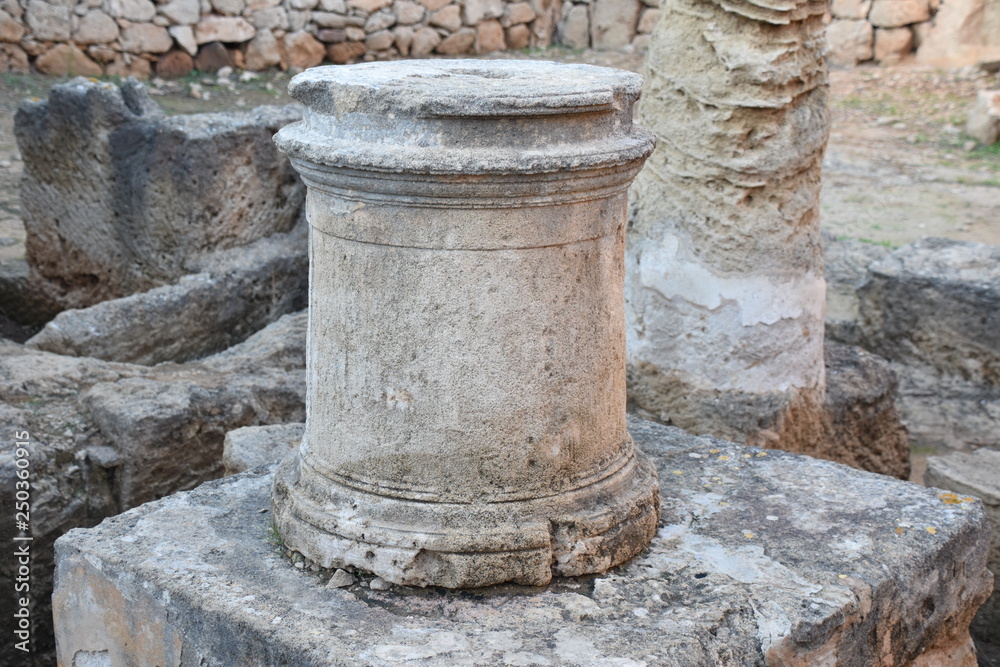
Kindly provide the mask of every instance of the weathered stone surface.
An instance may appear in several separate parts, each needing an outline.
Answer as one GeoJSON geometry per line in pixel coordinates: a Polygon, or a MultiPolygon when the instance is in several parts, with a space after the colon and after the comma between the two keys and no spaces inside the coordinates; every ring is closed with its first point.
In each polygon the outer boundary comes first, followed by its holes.
{"type": "Polygon", "coordinates": [[[152,67],[150,61],[140,57],[127,53],[120,53],[115,56],[113,61],[107,65],[105,72],[108,76],[112,76],[119,77],[123,79],[130,78],[141,80],[148,79],[152,72],[152,67]]]}
{"type": "Polygon", "coordinates": [[[866,347],[895,362],[926,365],[976,383],[985,382],[1000,388],[1000,248],[977,243],[931,238],[903,247],[870,266],[867,281],[859,288],[861,327],[866,347]]]}
{"type": "Polygon", "coordinates": [[[827,38],[829,49],[827,56],[829,61],[833,64],[848,66],[852,66],[873,58],[874,29],[867,20],[834,20],[827,29],[827,38]]]}
{"type": "Polygon", "coordinates": [[[291,233],[272,235],[249,245],[207,257],[191,268],[205,272],[183,277],[179,283],[104,302],[86,309],[64,311],[27,342],[28,347],[60,354],[150,365],[166,361],[181,362],[215,353],[239,342],[284,314],[306,307],[308,266],[305,222],[291,233]]]}
{"type": "Polygon", "coordinates": [[[146,23],[132,23],[122,30],[121,39],[122,49],[133,54],[156,53],[165,53],[173,47],[173,40],[165,28],[146,23]]]}
{"type": "Polygon", "coordinates": [[[26,73],[30,71],[30,67],[27,55],[23,49],[16,44],[0,43],[0,72],[9,72],[26,73]]]}
{"type": "Polygon", "coordinates": [[[531,2],[515,2],[507,4],[504,22],[505,26],[509,26],[518,24],[529,23],[537,17],[535,11],[531,6],[531,2]]]}
{"type": "Polygon", "coordinates": [[[312,17],[313,22],[318,26],[322,28],[345,28],[349,26],[363,26],[365,22],[364,17],[350,16],[344,16],[339,14],[324,12],[313,12],[312,17]]]}
{"type": "Polygon", "coordinates": [[[640,16],[636,31],[637,33],[644,34],[652,33],[662,13],[659,9],[649,8],[645,8],[640,16]]]}
{"type": "Polygon", "coordinates": [[[871,0],[833,0],[831,4],[831,13],[834,18],[859,20],[867,18],[871,5],[871,0]]]}
{"type": "Polygon", "coordinates": [[[933,24],[922,39],[917,54],[917,62],[938,66],[956,67],[1000,59],[1000,4],[986,0],[949,0],[940,6],[934,17],[933,24]]]}
{"type": "Polygon", "coordinates": [[[248,70],[257,71],[266,69],[270,67],[280,65],[282,61],[282,55],[277,40],[270,30],[260,30],[254,38],[248,45],[245,58],[245,65],[248,70]]]}
{"type": "Polygon", "coordinates": [[[977,92],[977,101],[970,111],[966,127],[966,132],[982,144],[991,145],[1000,141],[1000,90],[982,90],[977,92]]]}
{"type": "Polygon", "coordinates": [[[157,76],[168,79],[184,77],[191,73],[194,67],[194,59],[186,51],[178,49],[174,49],[165,54],[158,59],[155,65],[155,69],[157,76]]]}
{"type": "Polygon", "coordinates": [[[5,11],[0,10],[0,42],[18,42],[25,33],[25,29],[21,22],[16,20],[5,11]]]}
{"type": "Polygon", "coordinates": [[[586,48],[590,46],[590,31],[589,12],[586,5],[563,4],[566,14],[558,27],[559,33],[559,43],[571,48],[586,48]]]}
{"type": "Polygon", "coordinates": [[[172,664],[180,655],[224,664],[329,664],[332,656],[350,656],[351,664],[380,665],[403,661],[456,665],[511,664],[645,664],[699,666],[821,664],[835,655],[837,664],[974,665],[966,627],[990,588],[983,535],[987,521],[978,501],[944,502],[937,491],[802,457],[692,437],[673,429],[632,421],[631,434],[657,464],[665,485],[660,530],[649,550],[621,568],[599,578],[559,580],[546,589],[496,588],[475,595],[394,587],[375,591],[368,578],[346,588],[329,589],[330,571],[316,573],[294,567],[269,540],[268,495],[272,476],[257,469],[143,506],[90,530],[75,530],[59,541],[55,609],[61,660],[69,665],[78,651],[91,651],[115,663],[172,664]]]}
{"type": "Polygon", "coordinates": [[[896,64],[911,53],[913,48],[913,32],[908,26],[900,28],[879,28],[875,30],[874,45],[874,59],[884,65],[896,64]]]}
{"type": "Polygon", "coordinates": [[[226,475],[232,475],[264,465],[280,462],[284,457],[293,453],[301,443],[305,429],[305,423],[245,427],[228,432],[224,442],[223,463],[226,475]]]}
{"type": "MultiPolygon", "coordinates": [[[[244,0],[211,0],[211,5],[215,12],[224,16],[239,16],[246,7],[244,0]]],[[[301,0],[293,0],[292,4],[294,8],[295,2],[301,0]]],[[[312,0],[314,7],[316,0],[312,0]]]]}
{"type": "Polygon", "coordinates": [[[261,36],[261,31],[267,31],[273,29],[287,30],[290,26],[287,11],[282,7],[275,7],[275,8],[258,11],[253,14],[252,20],[254,25],[258,30],[257,37],[261,36]]]}
{"type": "Polygon", "coordinates": [[[642,6],[640,0],[594,0],[591,5],[592,9],[590,19],[590,42],[592,47],[596,49],[619,49],[630,43],[636,32],[636,27],[642,6]]]}
{"type": "Polygon", "coordinates": [[[639,106],[639,120],[658,136],[656,149],[631,190],[626,290],[631,401],[655,417],[694,432],[777,447],[817,446],[823,427],[823,300],[825,291],[819,225],[820,167],[829,129],[822,7],[805,1],[769,8],[675,0],[665,3],[646,58],[646,88],[639,106]]]}
{"type": "Polygon", "coordinates": [[[877,28],[895,28],[926,21],[930,18],[930,9],[927,0],[873,0],[871,9],[868,15],[868,21],[877,28]]]}
{"type": "Polygon", "coordinates": [[[401,56],[405,57],[409,55],[414,36],[414,30],[409,26],[398,26],[393,30],[394,40],[394,46],[399,52],[401,56]]]}
{"type": "Polygon", "coordinates": [[[275,150],[270,137],[279,127],[300,117],[297,108],[261,108],[249,113],[164,117],[138,82],[126,82],[120,87],[80,79],[53,87],[48,101],[24,102],[15,117],[15,131],[25,163],[22,189],[27,255],[35,279],[67,308],[86,306],[172,282],[188,272],[186,265],[213,251],[247,244],[274,233],[288,231],[294,224],[305,190],[284,157],[275,150]]]}
{"type": "Polygon", "coordinates": [[[0,265],[0,309],[8,318],[37,332],[39,328],[58,314],[62,309],[58,303],[51,300],[44,291],[39,289],[29,278],[29,266],[23,259],[7,261],[0,265]]]}
{"type": "Polygon", "coordinates": [[[309,107],[303,122],[283,128],[274,139],[310,185],[307,208],[311,232],[309,417],[305,447],[284,465],[275,481],[274,514],[286,542],[323,564],[367,568],[389,582],[467,588],[508,581],[540,585],[554,576],[604,571],[643,549],[655,530],[656,482],[651,469],[635,452],[625,429],[623,274],[626,187],[652,148],[652,136],[632,124],[632,106],[642,85],[639,76],[605,68],[525,61],[433,60],[317,68],[293,78],[289,92],[309,107]],[[336,499],[351,496],[351,510],[336,499]]]}
{"type": "Polygon", "coordinates": [[[160,5],[158,9],[159,13],[171,20],[174,24],[191,25],[197,23],[200,17],[200,5],[198,0],[170,0],[170,2],[160,5]]]}
{"type": "Polygon", "coordinates": [[[392,5],[392,0],[347,0],[347,6],[352,9],[357,9],[366,14],[370,14],[392,5]]]}
{"type": "MultiPolygon", "coordinates": [[[[987,565],[995,577],[995,589],[993,594],[980,609],[972,624],[972,634],[975,639],[993,644],[993,651],[1000,650],[1000,569],[1000,450],[983,448],[970,453],[955,452],[941,457],[929,457],[924,481],[927,486],[949,490],[961,496],[975,496],[982,501],[992,529],[991,545],[987,565]]],[[[965,498],[953,498],[952,502],[959,502],[965,498]]]]}
{"type": "Polygon", "coordinates": [[[119,32],[117,23],[107,14],[99,10],[90,10],[81,18],[78,26],[73,32],[73,41],[78,44],[101,44],[111,42],[118,38],[119,32]]]}
{"type": "Polygon", "coordinates": [[[290,67],[305,69],[319,65],[324,59],[326,52],[325,46],[312,35],[304,31],[299,31],[287,34],[283,39],[285,63],[290,67]]]}
{"type": "Polygon", "coordinates": [[[26,12],[26,19],[33,38],[40,41],[64,41],[70,39],[71,29],[71,13],[68,7],[61,5],[50,4],[41,0],[29,0],[26,12]]]}
{"type": "Polygon", "coordinates": [[[239,43],[252,39],[256,31],[252,24],[241,17],[203,16],[194,27],[195,40],[199,45],[211,42],[239,43]]]}
{"type": "Polygon", "coordinates": [[[458,55],[470,52],[474,44],[476,37],[476,32],[473,28],[463,27],[442,40],[435,50],[438,53],[444,55],[458,55]]]}
{"type": "MultiPolygon", "coordinates": [[[[92,525],[137,504],[220,475],[223,438],[228,431],[248,425],[301,421],[304,416],[304,356],[306,313],[283,318],[235,348],[196,363],[153,368],[50,354],[0,341],[0,415],[6,428],[24,428],[31,436],[32,525],[32,598],[36,655],[53,646],[49,605],[53,571],[52,542],[70,527],[92,525]]],[[[9,447],[0,456],[0,483],[14,490],[15,468],[9,447]]],[[[16,560],[0,561],[0,584],[13,591],[16,560]]],[[[24,664],[10,642],[0,645],[0,663],[24,664]]],[[[0,614],[13,614],[13,597],[0,599],[0,614]]],[[[0,508],[13,512],[10,493],[0,494],[0,508]]],[[[12,525],[0,528],[0,537],[10,544],[12,525]]]]}
{"type": "Polygon", "coordinates": [[[89,76],[99,76],[104,73],[100,65],[91,60],[85,53],[73,44],[57,44],[37,58],[34,64],[37,70],[45,74],[60,76],[72,76],[76,75],[89,76]]]}

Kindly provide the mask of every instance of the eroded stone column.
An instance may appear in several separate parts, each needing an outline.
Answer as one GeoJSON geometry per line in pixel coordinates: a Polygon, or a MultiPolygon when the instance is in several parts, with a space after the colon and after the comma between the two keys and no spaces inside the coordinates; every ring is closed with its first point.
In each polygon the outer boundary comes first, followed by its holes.
{"type": "Polygon", "coordinates": [[[303,122],[282,129],[276,139],[307,183],[311,242],[308,416],[304,443],[279,469],[273,493],[275,519],[286,544],[326,567],[353,565],[400,584],[466,587],[505,582],[542,585],[553,576],[600,572],[635,555],[654,535],[659,503],[655,471],[635,449],[625,427],[624,236],[626,189],[654,145],[648,132],[632,125],[632,108],[642,86],[639,76],[603,68],[523,62],[431,61],[316,68],[293,78],[290,93],[309,107],[303,122]]]}
{"type": "Polygon", "coordinates": [[[809,452],[809,444],[822,438],[824,369],[823,338],[824,284],[819,223],[820,165],[829,130],[822,16],[827,3],[799,0],[777,3],[754,0],[668,0],[652,40],[646,64],[647,89],[639,109],[639,119],[657,135],[657,148],[633,187],[634,205],[630,222],[627,289],[630,393],[638,407],[693,432],[809,452]]]}

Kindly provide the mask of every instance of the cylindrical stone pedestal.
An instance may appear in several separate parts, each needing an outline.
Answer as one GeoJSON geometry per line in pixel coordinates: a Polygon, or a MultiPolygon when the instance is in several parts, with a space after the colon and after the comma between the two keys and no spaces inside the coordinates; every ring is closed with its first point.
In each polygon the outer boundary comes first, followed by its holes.
{"type": "Polygon", "coordinates": [[[293,78],[289,91],[307,106],[305,121],[284,128],[275,138],[307,183],[311,254],[307,428],[300,450],[280,466],[273,493],[275,521],[286,544],[325,567],[353,565],[400,584],[468,587],[507,582],[542,585],[553,576],[600,572],[637,554],[654,535],[660,502],[655,470],[634,448],[625,426],[624,235],[626,189],[654,145],[650,134],[632,124],[632,107],[641,89],[640,76],[603,68],[534,62],[420,61],[315,68],[293,78]]]}

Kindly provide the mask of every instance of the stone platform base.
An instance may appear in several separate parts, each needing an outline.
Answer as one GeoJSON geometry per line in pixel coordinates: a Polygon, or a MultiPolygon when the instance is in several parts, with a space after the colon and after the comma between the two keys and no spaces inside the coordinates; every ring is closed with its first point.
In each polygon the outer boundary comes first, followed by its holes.
{"type": "Polygon", "coordinates": [[[733,445],[645,422],[630,422],[630,433],[659,468],[663,505],[661,527],[650,548],[624,566],[600,576],[558,580],[543,589],[509,586],[464,591],[391,587],[360,573],[347,588],[328,588],[332,572],[312,569],[272,540],[269,512],[273,467],[262,467],[159,500],[104,521],[97,528],[72,530],[57,542],[56,586],[53,601],[59,664],[228,665],[389,665],[393,664],[504,665],[976,665],[968,630],[971,618],[992,589],[985,563],[989,544],[987,520],[980,502],[806,457],[733,445]]]}

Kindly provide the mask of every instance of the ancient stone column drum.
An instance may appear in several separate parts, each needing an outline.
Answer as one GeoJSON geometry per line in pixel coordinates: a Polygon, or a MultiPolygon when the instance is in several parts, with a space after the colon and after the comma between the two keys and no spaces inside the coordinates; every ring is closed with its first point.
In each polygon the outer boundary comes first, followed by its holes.
{"type": "Polygon", "coordinates": [[[303,121],[283,128],[275,138],[306,182],[311,259],[307,431],[299,450],[281,464],[273,491],[274,520],[286,544],[325,567],[355,566],[399,584],[471,587],[507,582],[541,585],[555,576],[603,572],[640,552],[654,536],[660,508],[656,471],[634,447],[625,424],[624,237],[627,187],[654,146],[650,133],[632,123],[633,105],[642,89],[640,76],[606,68],[541,62],[438,60],[314,68],[293,78],[289,92],[308,107],[303,121]]]}

